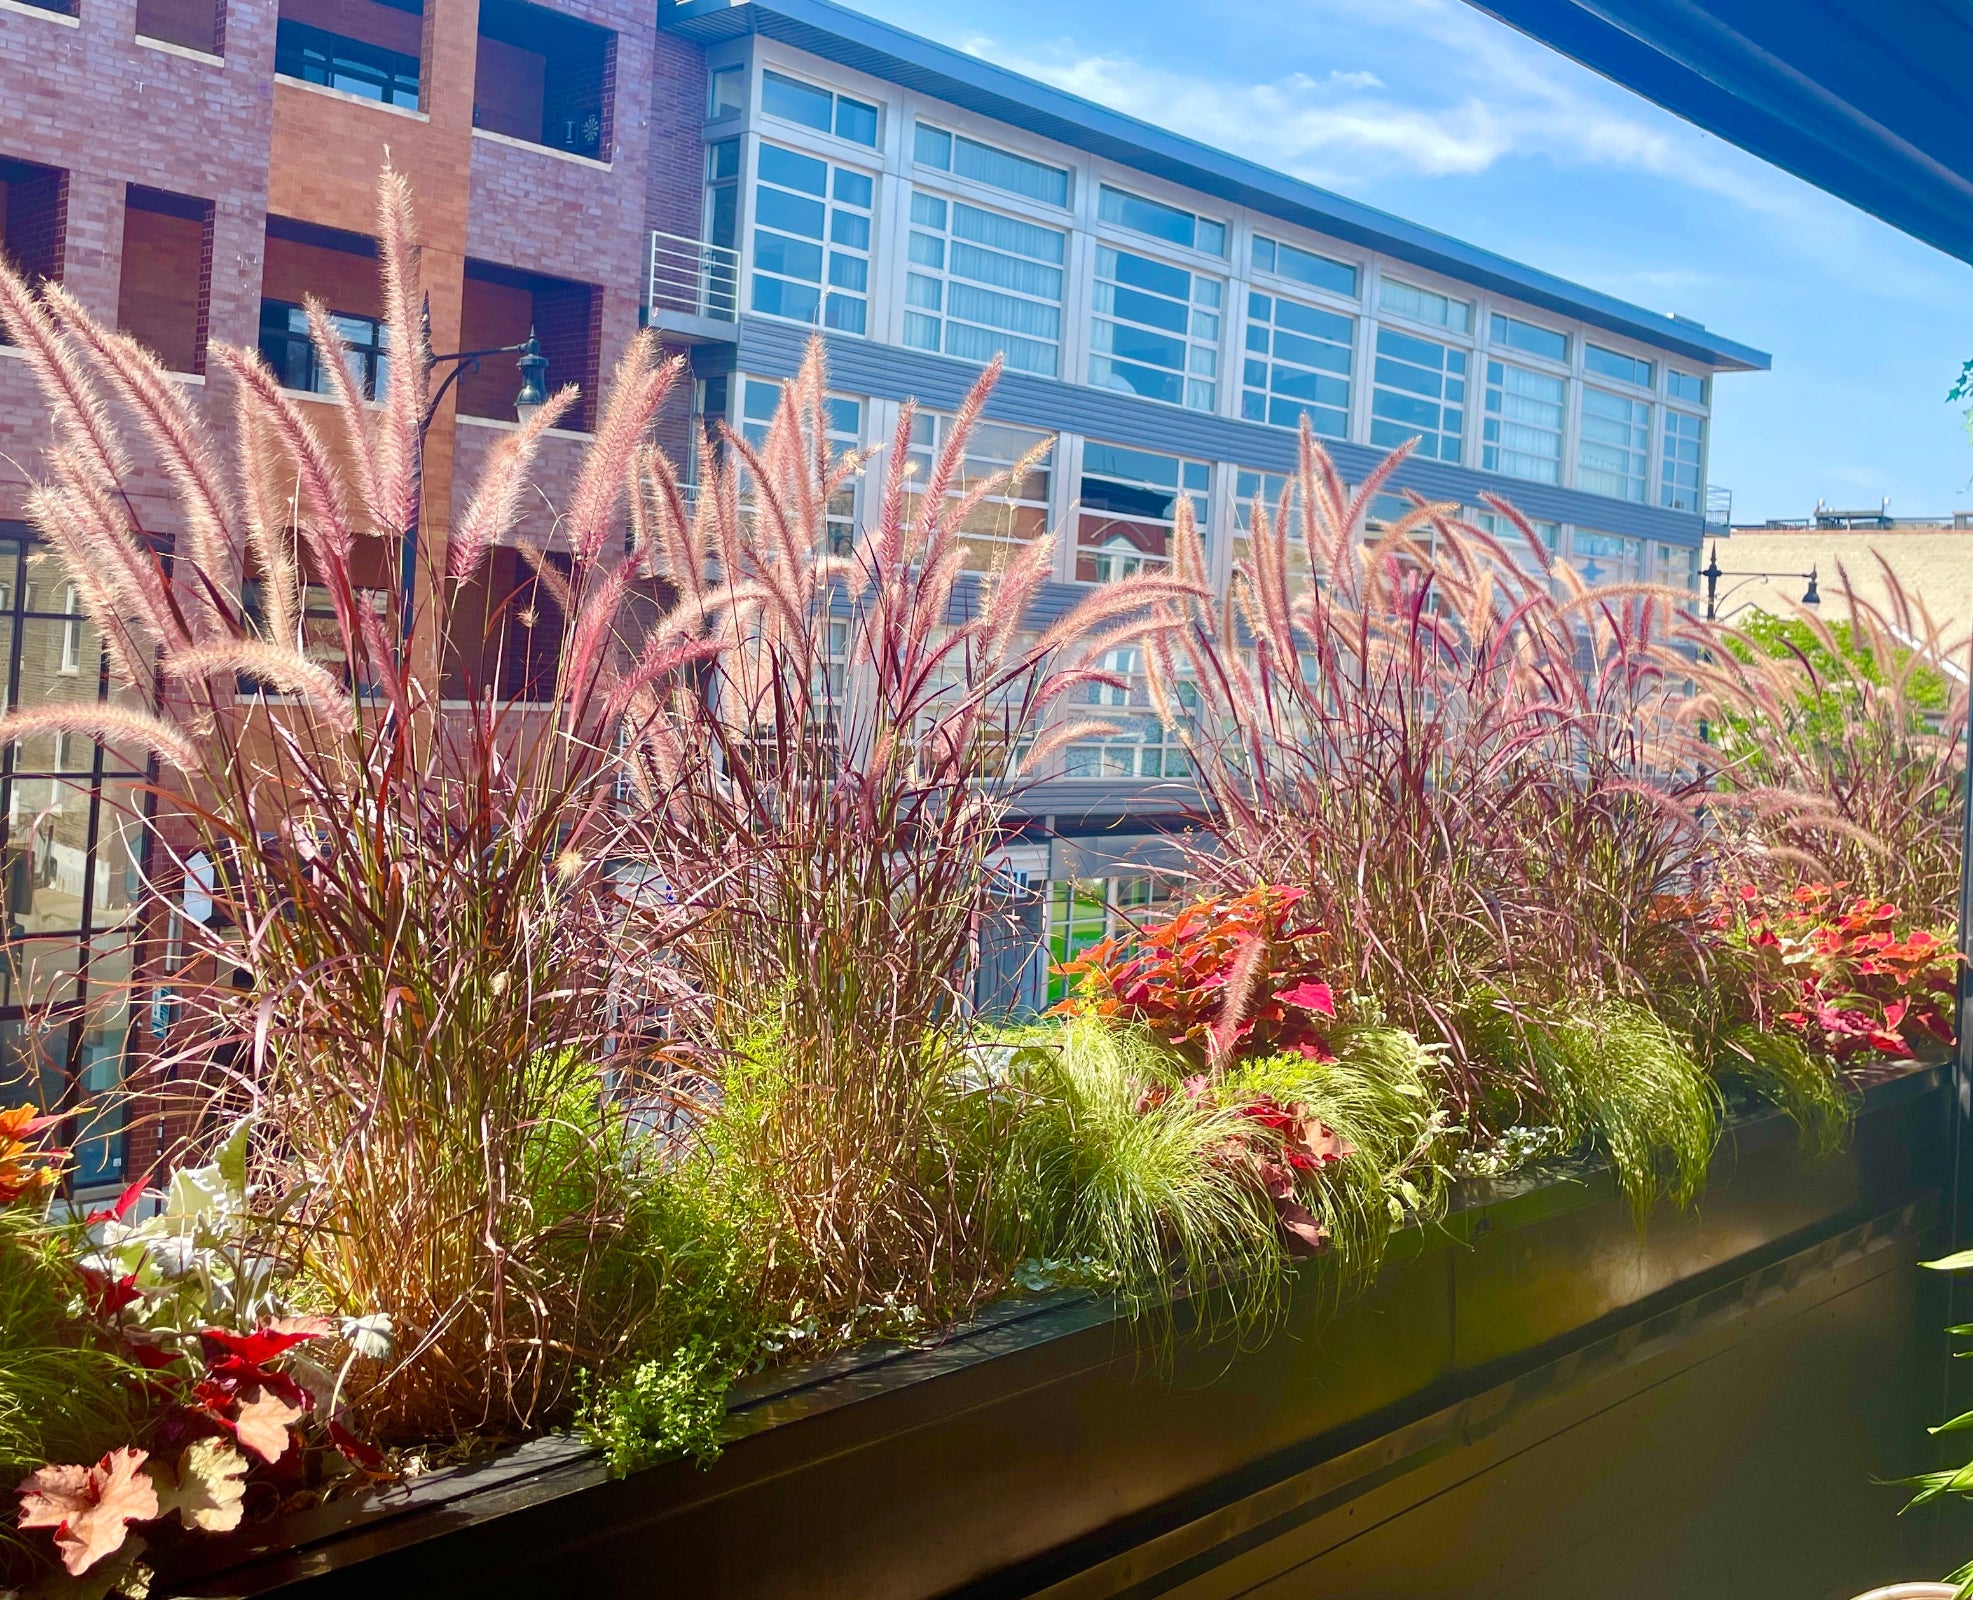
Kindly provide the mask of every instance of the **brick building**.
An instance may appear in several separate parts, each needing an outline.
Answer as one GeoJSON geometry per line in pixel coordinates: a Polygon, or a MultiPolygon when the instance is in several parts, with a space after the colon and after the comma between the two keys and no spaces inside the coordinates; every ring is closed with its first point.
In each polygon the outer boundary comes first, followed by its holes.
{"type": "MultiPolygon", "coordinates": [[[[1178,495],[1190,497],[1222,575],[1256,497],[1278,491],[1304,414],[1351,477],[1405,437],[1422,441],[1398,486],[1471,508],[1491,489],[1516,500],[1557,555],[1596,575],[1695,581],[1714,375],[1766,366],[1760,352],[1403,221],[816,0],[0,0],[0,250],[146,341],[216,419],[227,400],[204,358],[210,340],[258,346],[293,390],[322,385],[295,317],[305,294],[325,299],[369,382],[384,365],[372,234],[375,178],[387,155],[416,187],[435,350],[483,350],[538,335],[551,383],[581,383],[586,409],[547,445],[539,475],[548,505],[564,501],[600,380],[643,320],[691,356],[694,380],[661,425],[662,443],[682,454],[698,417],[758,426],[815,328],[829,343],[839,443],[881,443],[906,397],[924,402],[919,449],[932,450],[981,362],[998,352],[1009,366],[975,453],[983,470],[1052,435],[1048,464],[983,513],[980,564],[1049,526],[1063,530],[1054,611],[1091,583],[1163,561],[1178,495]]],[[[13,749],[0,766],[0,865],[7,883],[0,1087],[27,1062],[25,1000],[86,993],[125,973],[139,846],[93,749],[13,749]]],[[[1080,748],[1029,798],[1029,841],[1008,854],[1059,957],[1160,894],[1172,823],[1190,798],[1181,750],[1138,692],[1106,711],[1125,731],[1080,748]]],[[[98,651],[21,510],[44,440],[28,370],[0,345],[0,612],[8,704],[93,691],[98,651]]],[[[427,438],[424,541],[434,549],[499,430],[513,426],[518,370],[494,356],[450,391],[427,438]]],[[[100,1016],[43,1045],[48,1069],[105,1087],[124,1059],[130,1019],[100,1016]]],[[[125,1157],[117,1140],[87,1142],[84,1179],[110,1181],[125,1157]]],[[[1040,942],[1006,954],[1011,982],[1037,997],[1040,942]]],[[[172,530],[161,482],[138,478],[148,523],[172,530]]],[[[845,536],[872,511],[868,494],[831,510],[845,536]]],[[[495,583],[523,582],[519,559],[503,557],[495,583]]]]}

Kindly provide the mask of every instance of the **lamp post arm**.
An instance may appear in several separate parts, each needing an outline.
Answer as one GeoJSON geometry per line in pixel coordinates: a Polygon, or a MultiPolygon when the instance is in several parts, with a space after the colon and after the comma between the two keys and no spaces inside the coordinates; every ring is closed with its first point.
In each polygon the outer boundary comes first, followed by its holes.
{"type": "Polygon", "coordinates": [[[487,356],[522,353],[529,347],[526,341],[515,345],[437,355],[432,356],[432,364],[453,363],[452,367],[431,398],[421,421],[421,432],[429,428],[445,395],[454,382],[466,371],[479,371],[481,359],[487,356]]]}

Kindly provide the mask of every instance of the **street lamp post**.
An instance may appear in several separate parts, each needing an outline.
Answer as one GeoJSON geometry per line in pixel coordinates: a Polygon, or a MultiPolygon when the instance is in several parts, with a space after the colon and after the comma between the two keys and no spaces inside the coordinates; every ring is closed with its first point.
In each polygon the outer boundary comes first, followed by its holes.
{"type": "Polygon", "coordinates": [[[1717,620],[1718,585],[1721,578],[1734,578],[1747,582],[1779,578],[1806,579],[1807,587],[1802,603],[1809,606],[1819,606],[1821,599],[1818,586],[1818,568],[1813,565],[1807,573],[1784,572],[1729,571],[1719,568],[1716,542],[1712,548],[1708,564],[1699,574],[1706,580],[1706,621],[1717,620]]]}
{"type": "MultiPolygon", "coordinates": [[[[548,362],[541,352],[535,330],[531,327],[527,339],[517,344],[431,356],[432,364],[450,363],[451,368],[429,402],[419,422],[419,458],[414,469],[412,505],[402,541],[400,612],[400,648],[408,657],[413,623],[417,556],[422,509],[422,454],[424,438],[446,393],[463,373],[479,371],[483,358],[511,354],[517,357],[516,363],[522,382],[514,402],[517,419],[524,425],[548,399],[545,384],[548,362]]],[[[424,312],[429,327],[429,303],[424,312]]]]}

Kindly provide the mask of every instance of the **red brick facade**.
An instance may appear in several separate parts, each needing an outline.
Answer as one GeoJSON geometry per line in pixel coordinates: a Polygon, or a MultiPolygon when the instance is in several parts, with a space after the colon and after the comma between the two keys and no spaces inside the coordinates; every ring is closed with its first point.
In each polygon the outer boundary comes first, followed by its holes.
{"type": "MultiPolygon", "coordinates": [[[[579,426],[640,323],[648,229],[697,233],[705,72],[697,47],[657,31],[649,0],[548,0],[545,8],[606,31],[589,85],[567,86],[567,63],[541,110],[590,127],[594,158],[475,128],[479,55],[479,0],[427,0],[423,19],[363,0],[80,0],[73,15],[0,5],[0,204],[21,221],[0,227],[0,245],[25,267],[54,274],[98,317],[125,325],[163,351],[218,429],[227,424],[226,380],[203,353],[209,341],[255,345],[262,300],[319,292],[359,314],[375,304],[375,266],[365,253],[324,249],[318,229],[361,238],[374,233],[374,182],[386,156],[410,177],[417,197],[435,349],[460,350],[466,322],[508,324],[527,305],[559,366],[590,389],[579,426]],[[417,111],[275,76],[276,28],[281,16],[421,56],[417,111]],[[552,279],[515,299],[506,289],[465,307],[469,261],[493,284],[552,279]],[[59,175],[52,206],[35,197],[35,167],[59,175]],[[125,214],[134,187],[141,213],[125,214]]],[[[468,393],[487,420],[456,423],[450,397],[429,433],[425,466],[426,550],[435,556],[500,425],[519,374],[493,357],[468,393]]],[[[26,362],[0,343],[0,523],[18,522],[47,438],[26,362]]],[[[584,441],[573,425],[547,441],[538,477],[549,504],[566,503],[584,441]]],[[[162,535],[177,528],[163,478],[139,456],[133,483],[142,516],[162,535]]],[[[672,450],[686,441],[689,381],[661,430],[672,450]]],[[[154,1133],[133,1133],[128,1170],[140,1171],[158,1154],[154,1133]]],[[[528,78],[526,61],[495,61],[490,51],[488,84],[528,78]]],[[[545,536],[553,521],[533,497],[526,532],[545,536]]]]}

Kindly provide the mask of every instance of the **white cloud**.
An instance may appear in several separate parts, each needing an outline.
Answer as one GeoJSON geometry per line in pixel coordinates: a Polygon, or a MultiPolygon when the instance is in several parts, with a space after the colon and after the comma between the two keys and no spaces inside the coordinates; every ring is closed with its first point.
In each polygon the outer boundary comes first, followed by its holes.
{"type": "Polygon", "coordinates": [[[1343,12],[1353,56],[1373,58],[1381,68],[1333,69],[1322,79],[1300,70],[1260,82],[1198,76],[1148,64],[1131,54],[1083,51],[1071,39],[1050,50],[1008,50],[995,41],[976,39],[963,46],[983,57],[1093,100],[1330,187],[1360,192],[1386,177],[1473,175],[1515,158],[1542,159],[1564,167],[1605,166],[1644,172],[1780,218],[1805,221],[1800,196],[1764,171],[1732,155],[1699,131],[1660,115],[1542,47],[1473,12],[1459,0],[1331,0],[1325,16],[1281,43],[1284,54],[1335,53],[1333,32],[1343,12]]]}

